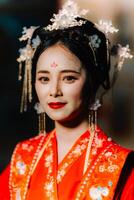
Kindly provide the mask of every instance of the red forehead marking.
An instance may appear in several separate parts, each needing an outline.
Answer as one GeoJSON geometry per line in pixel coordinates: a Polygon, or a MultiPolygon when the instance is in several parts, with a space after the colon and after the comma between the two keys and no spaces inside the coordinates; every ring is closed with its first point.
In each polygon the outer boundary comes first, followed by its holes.
{"type": "Polygon", "coordinates": [[[55,68],[56,67],[59,65],[55,63],[55,60],[51,65],[51,67],[55,68]]]}

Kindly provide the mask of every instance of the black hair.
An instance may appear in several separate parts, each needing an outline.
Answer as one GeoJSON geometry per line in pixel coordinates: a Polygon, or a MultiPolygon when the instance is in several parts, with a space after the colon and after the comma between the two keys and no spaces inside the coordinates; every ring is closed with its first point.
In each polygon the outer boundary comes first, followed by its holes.
{"type": "Polygon", "coordinates": [[[101,86],[106,90],[110,88],[109,74],[110,66],[109,56],[108,41],[103,33],[97,29],[93,23],[89,21],[82,18],[77,18],[77,20],[83,20],[86,22],[81,26],[69,27],[69,28],[47,31],[42,27],[37,28],[33,34],[33,38],[37,37],[38,35],[41,41],[40,45],[38,46],[36,50],[33,58],[33,62],[32,73],[33,83],[35,82],[35,78],[36,66],[38,59],[42,52],[43,52],[48,48],[54,45],[59,42],[61,43],[71,51],[74,55],[78,57],[82,64],[85,68],[87,73],[87,78],[84,90],[83,91],[84,96],[88,99],[89,104],[93,103],[98,89],[101,86]],[[89,39],[93,36],[97,37],[99,40],[99,46],[96,48],[93,47],[89,39]]]}

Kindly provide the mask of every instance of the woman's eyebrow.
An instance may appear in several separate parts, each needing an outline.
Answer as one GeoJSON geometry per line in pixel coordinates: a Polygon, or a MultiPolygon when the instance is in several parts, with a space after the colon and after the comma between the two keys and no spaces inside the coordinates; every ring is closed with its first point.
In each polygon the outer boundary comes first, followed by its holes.
{"type": "Polygon", "coordinates": [[[49,71],[45,70],[40,70],[36,72],[39,73],[48,73],[46,74],[51,73],[49,71]]]}
{"type": "Polygon", "coordinates": [[[80,71],[77,71],[69,69],[70,70],[66,69],[68,70],[62,70],[61,73],[71,73],[69,72],[80,74],[80,71]]]}
{"type": "MultiPolygon", "coordinates": [[[[68,69],[64,70],[61,70],[60,73],[68,73],[72,72],[73,73],[80,74],[80,71],[79,71],[68,69]]],[[[39,73],[45,73],[49,74],[50,72],[46,70],[40,70],[36,72],[39,73]]]]}

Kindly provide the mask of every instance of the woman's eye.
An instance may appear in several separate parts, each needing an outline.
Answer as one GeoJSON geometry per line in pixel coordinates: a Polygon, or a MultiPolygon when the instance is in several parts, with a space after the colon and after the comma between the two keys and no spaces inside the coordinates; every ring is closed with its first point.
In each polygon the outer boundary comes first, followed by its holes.
{"type": "Polygon", "coordinates": [[[47,77],[40,77],[38,80],[42,83],[47,83],[49,80],[49,78],[47,77]]]}
{"type": "Polygon", "coordinates": [[[65,80],[67,82],[71,83],[75,81],[76,79],[77,81],[77,78],[73,76],[66,76],[62,79],[65,80]]]}

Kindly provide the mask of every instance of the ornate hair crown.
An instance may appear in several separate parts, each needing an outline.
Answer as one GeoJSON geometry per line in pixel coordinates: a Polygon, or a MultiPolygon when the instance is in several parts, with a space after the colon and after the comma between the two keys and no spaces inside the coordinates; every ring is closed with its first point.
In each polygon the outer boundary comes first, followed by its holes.
{"type": "Polygon", "coordinates": [[[79,17],[86,15],[86,14],[88,11],[84,9],[80,11],[76,3],[72,0],[68,0],[64,5],[62,9],[60,10],[59,10],[58,14],[54,14],[52,19],[49,20],[53,23],[50,25],[49,25],[43,29],[50,31],[55,30],[68,28],[69,27],[80,26],[86,22],[83,20],[78,20],[77,22],[76,18],[79,17]]]}
{"type": "MultiPolygon", "coordinates": [[[[27,102],[31,102],[32,100],[32,87],[31,82],[32,78],[31,76],[32,64],[32,60],[34,53],[41,42],[39,36],[31,40],[33,33],[38,27],[32,26],[31,27],[27,29],[26,27],[23,28],[22,37],[19,38],[20,41],[27,41],[27,43],[25,47],[20,49],[19,51],[20,55],[18,59],[17,60],[19,63],[19,80],[23,79],[22,78],[22,64],[24,63],[25,67],[24,71],[23,88],[21,102],[21,112],[26,111],[27,109],[27,102]]],[[[43,28],[47,31],[50,31],[69,28],[69,27],[82,26],[86,21],[79,19],[81,20],[79,20],[75,18],[81,17],[87,13],[89,11],[85,10],[80,11],[80,10],[77,5],[73,0],[68,0],[64,5],[62,9],[60,10],[58,14],[54,14],[52,19],[49,20],[53,23],[43,28]]],[[[118,45],[118,61],[116,67],[119,71],[121,69],[125,59],[127,58],[131,58],[133,57],[130,52],[129,45],[126,45],[126,47],[122,47],[121,45],[118,45]]],[[[100,20],[98,24],[96,22],[95,26],[106,35],[106,39],[107,38],[109,33],[119,32],[118,31],[118,29],[114,28],[111,21],[108,21],[100,20]]],[[[94,57],[94,61],[97,62],[96,60],[95,51],[100,46],[101,40],[98,36],[97,34],[90,36],[86,36],[88,40],[88,43],[93,53],[94,57]]]]}

